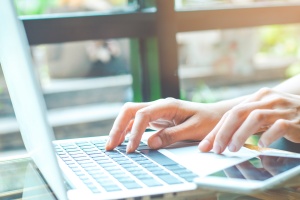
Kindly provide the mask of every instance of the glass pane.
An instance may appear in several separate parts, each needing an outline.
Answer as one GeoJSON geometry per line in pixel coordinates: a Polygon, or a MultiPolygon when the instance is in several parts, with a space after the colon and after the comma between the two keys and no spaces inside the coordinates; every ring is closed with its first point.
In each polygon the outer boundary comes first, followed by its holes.
{"type": "Polygon", "coordinates": [[[136,8],[137,4],[136,1],[120,0],[15,0],[18,9],[19,15],[36,15],[40,14],[59,13],[75,12],[90,11],[99,11],[103,12],[112,11],[121,11],[127,8],[136,8]]]}
{"type": "Polygon", "coordinates": [[[177,35],[177,39],[179,47],[179,59],[180,64],[179,73],[182,98],[199,102],[212,102],[235,97],[251,93],[262,87],[271,87],[277,84],[284,79],[297,74],[300,70],[298,59],[300,55],[299,43],[300,41],[300,25],[273,25],[256,28],[251,28],[224,30],[217,30],[186,33],[181,33],[177,35]]]}
{"type": "MultiPolygon", "coordinates": [[[[133,101],[131,86],[132,80],[129,69],[129,39],[110,40],[85,41],[77,42],[34,46],[31,48],[37,72],[43,90],[51,125],[52,125],[57,139],[98,136],[103,135],[108,135],[114,121],[122,105],[127,101],[133,101]]],[[[24,149],[6,85],[2,73],[0,73],[0,130],[1,134],[0,141],[0,151],[3,152],[12,150],[16,153],[20,153],[20,150],[24,149]]]]}
{"type": "Polygon", "coordinates": [[[231,6],[248,5],[256,5],[254,4],[266,5],[282,3],[299,3],[300,1],[298,0],[258,0],[260,1],[252,0],[175,0],[175,5],[177,9],[190,9],[194,10],[194,9],[212,6],[233,5],[231,6]]]}

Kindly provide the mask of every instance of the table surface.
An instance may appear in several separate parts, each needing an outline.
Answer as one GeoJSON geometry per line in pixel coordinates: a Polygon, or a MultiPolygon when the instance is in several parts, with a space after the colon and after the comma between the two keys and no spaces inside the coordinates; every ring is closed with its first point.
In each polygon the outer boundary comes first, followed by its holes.
{"type": "MultiPolygon", "coordinates": [[[[50,189],[37,168],[31,159],[27,156],[21,156],[13,158],[0,160],[0,199],[36,199],[51,200],[56,199],[53,195],[50,189]]],[[[249,199],[253,200],[258,199],[268,199],[272,200],[291,199],[300,199],[300,176],[294,178],[279,188],[266,191],[258,193],[245,195],[241,194],[237,194],[223,193],[216,191],[195,190],[195,191],[184,192],[176,196],[176,198],[172,197],[172,199],[202,199],[206,200],[215,199],[221,200],[234,199],[238,200],[241,199],[249,199]]]]}

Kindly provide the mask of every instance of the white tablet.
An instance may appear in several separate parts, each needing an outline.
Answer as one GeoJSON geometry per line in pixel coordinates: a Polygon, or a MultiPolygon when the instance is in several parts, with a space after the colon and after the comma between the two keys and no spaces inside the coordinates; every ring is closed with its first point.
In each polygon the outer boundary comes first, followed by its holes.
{"type": "Polygon", "coordinates": [[[269,189],[273,188],[278,185],[300,174],[300,155],[296,154],[286,155],[269,155],[263,154],[258,156],[230,167],[224,169],[204,177],[197,178],[194,180],[198,187],[211,189],[229,192],[238,193],[247,193],[269,189]]]}

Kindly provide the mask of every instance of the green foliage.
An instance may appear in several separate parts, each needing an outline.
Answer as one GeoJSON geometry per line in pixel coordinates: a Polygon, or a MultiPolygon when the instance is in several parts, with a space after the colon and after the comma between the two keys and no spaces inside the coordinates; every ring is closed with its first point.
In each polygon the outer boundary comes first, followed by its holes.
{"type": "Polygon", "coordinates": [[[123,6],[126,2],[126,0],[110,0],[110,3],[115,6],[123,6]]]}
{"type": "Polygon", "coordinates": [[[299,35],[300,31],[299,27],[294,25],[284,25],[286,26],[280,25],[271,25],[269,26],[265,26],[260,29],[261,45],[260,53],[265,54],[269,54],[281,56],[296,56],[300,55],[299,43],[300,41],[299,35]]]}
{"type": "Polygon", "coordinates": [[[218,100],[214,91],[211,90],[210,87],[203,82],[199,82],[201,83],[195,88],[197,89],[193,90],[191,98],[190,96],[185,90],[181,90],[180,93],[180,99],[185,100],[187,100],[200,103],[213,103],[217,101],[219,101],[218,100]]]}
{"type": "MultiPolygon", "coordinates": [[[[261,43],[261,47],[260,52],[261,54],[277,56],[291,56],[296,58],[300,58],[300,34],[300,30],[299,26],[293,25],[269,25],[271,26],[266,26],[260,29],[261,43]]],[[[297,62],[288,67],[284,75],[288,78],[300,73],[300,63],[297,62]]]]}
{"type": "Polygon", "coordinates": [[[286,77],[290,78],[291,77],[296,76],[294,75],[300,74],[300,64],[299,62],[294,64],[293,64],[290,66],[289,66],[285,72],[286,77]]]}
{"type": "Polygon", "coordinates": [[[198,86],[196,90],[193,95],[191,100],[194,102],[207,103],[212,103],[217,101],[216,97],[211,89],[203,82],[201,82],[198,86]]]}
{"type": "Polygon", "coordinates": [[[57,0],[14,0],[16,5],[17,9],[19,15],[35,15],[42,14],[46,12],[57,3],[57,0]]]}

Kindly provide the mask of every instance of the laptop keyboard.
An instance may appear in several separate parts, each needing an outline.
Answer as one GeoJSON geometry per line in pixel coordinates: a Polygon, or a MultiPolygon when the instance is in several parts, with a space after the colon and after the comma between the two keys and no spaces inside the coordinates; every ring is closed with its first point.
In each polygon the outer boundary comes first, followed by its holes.
{"type": "Polygon", "coordinates": [[[143,188],[146,187],[157,187],[165,185],[171,185],[180,184],[184,182],[192,182],[197,175],[167,157],[156,150],[152,150],[145,144],[141,142],[138,150],[133,153],[126,154],[126,141],[112,151],[106,151],[105,149],[106,139],[96,139],[88,141],[56,144],[55,147],[57,154],[79,178],[93,193],[110,192],[143,188]]]}

